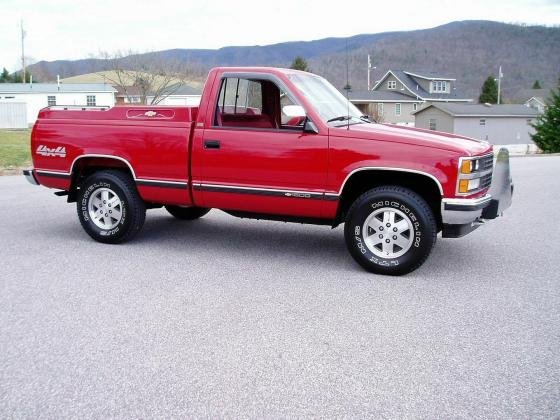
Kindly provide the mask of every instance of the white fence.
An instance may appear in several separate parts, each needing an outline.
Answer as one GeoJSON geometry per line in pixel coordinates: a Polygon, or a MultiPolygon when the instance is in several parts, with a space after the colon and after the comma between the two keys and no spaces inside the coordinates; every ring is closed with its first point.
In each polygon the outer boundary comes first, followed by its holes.
{"type": "Polygon", "coordinates": [[[27,107],[26,103],[22,102],[8,102],[4,103],[0,103],[0,128],[16,129],[21,128],[28,128],[27,115],[27,107]]]}

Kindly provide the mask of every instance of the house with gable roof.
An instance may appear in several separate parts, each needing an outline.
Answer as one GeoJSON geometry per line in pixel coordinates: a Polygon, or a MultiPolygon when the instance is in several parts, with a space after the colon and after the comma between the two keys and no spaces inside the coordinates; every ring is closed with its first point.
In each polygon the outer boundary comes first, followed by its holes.
{"type": "Polygon", "coordinates": [[[370,91],[349,91],[349,100],[354,104],[365,114],[386,123],[413,125],[415,118],[413,113],[420,109],[427,102],[449,102],[468,103],[473,101],[457,89],[455,78],[438,75],[429,75],[400,70],[389,70],[374,86],[370,91]]]}
{"type": "Polygon", "coordinates": [[[551,91],[548,89],[525,89],[519,91],[516,96],[520,99],[523,104],[536,110],[540,113],[544,112],[547,106],[551,105],[551,91]]]}

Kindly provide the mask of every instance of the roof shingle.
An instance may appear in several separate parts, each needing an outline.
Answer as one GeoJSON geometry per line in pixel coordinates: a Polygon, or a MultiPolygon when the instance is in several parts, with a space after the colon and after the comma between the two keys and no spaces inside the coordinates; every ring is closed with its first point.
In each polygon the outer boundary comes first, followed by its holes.
{"type": "Polygon", "coordinates": [[[530,118],[537,117],[539,114],[537,110],[520,104],[508,104],[492,105],[478,104],[456,103],[433,103],[413,113],[413,115],[419,114],[431,107],[435,107],[448,114],[457,117],[523,117],[530,118]]]}
{"type": "Polygon", "coordinates": [[[376,91],[370,90],[363,90],[353,91],[351,90],[348,95],[351,102],[379,102],[386,101],[405,102],[409,101],[412,102],[419,102],[413,97],[400,92],[394,91],[380,90],[376,91]]]}
{"type": "Polygon", "coordinates": [[[407,90],[405,93],[411,96],[424,100],[431,100],[444,101],[448,100],[453,101],[470,101],[473,99],[468,97],[456,88],[456,84],[453,78],[443,78],[440,76],[419,76],[425,79],[445,79],[451,81],[451,93],[431,93],[427,91],[416,81],[412,75],[417,74],[401,70],[389,70],[385,76],[377,83],[376,87],[380,85],[387,76],[391,73],[404,84],[407,90]]]}
{"type": "Polygon", "coordinates": [[[0,93],[57,93],[80,92],[85,92],[89,93],[98,92],[117,92],[111,85],[99,83],[77,84],[62,84],[58,85],[55,83],[35,83],[31,84],[27,83],[0,83],[0,93]]]}

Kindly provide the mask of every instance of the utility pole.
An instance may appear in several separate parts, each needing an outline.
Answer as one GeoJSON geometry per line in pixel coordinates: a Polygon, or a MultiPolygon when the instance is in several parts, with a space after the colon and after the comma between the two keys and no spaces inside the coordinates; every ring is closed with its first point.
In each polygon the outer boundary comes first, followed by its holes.
{"type": "Polygon", "coordinates": [[[369,92],[370,88],[370,77],[371,61],[370,56],[368,53],[367,60],[368,58],[367,75],[367,89],[369,92]]]}
{"type": "Polygon", "coordinates": [[[367,59],[368,57],[367,75],[367,89],[369,92],[370,88],[370,74],[373,69],[377,69],[376,68],[375,66],[372,66],[372,61],[370,56],[368,53],[367,59]]]}
{"type": "Polygon", "coordinates": [[[23,25],[23,20],[20,21],[21,33],[21,46],[22,54],[21,58],[22,66],[22,83],[26,83],[26,69],[25,62],[24,43],[25,33],[23,25]]]}
{"type": "Polygon", "coordinates": [[[501,65],[499,67],[498,84],[498,93],[497,104],[500,104],[501,88],[501,79],[503,76],[501,65]]]}

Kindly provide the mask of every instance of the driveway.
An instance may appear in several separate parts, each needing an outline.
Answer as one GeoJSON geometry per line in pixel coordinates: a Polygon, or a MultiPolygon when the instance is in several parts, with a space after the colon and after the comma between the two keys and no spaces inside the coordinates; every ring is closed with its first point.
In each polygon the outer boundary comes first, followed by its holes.
{"type": "Polygon", "coordinates": [[[143,232],[132,243],[116,246],[95,243],[81,230],[74,207],[44,188],[32,187],[21,177],[0,177],[0,236],[3,246],[0,265],[0,418],[135,417],[277,417],[508,418],[551,418],[560,415],[560,156],[512,158],[512,171],[516,187],[513,207],[501,218],[460,239],[439,239],[426,265],[406,277],[394,278],[372,275],[359,268],[346,252],[342,229],[237,219],[216,211],[195,222],[179,222],[162,210],[150,210],[143,232]]]}

